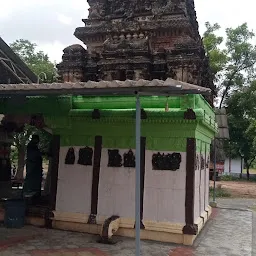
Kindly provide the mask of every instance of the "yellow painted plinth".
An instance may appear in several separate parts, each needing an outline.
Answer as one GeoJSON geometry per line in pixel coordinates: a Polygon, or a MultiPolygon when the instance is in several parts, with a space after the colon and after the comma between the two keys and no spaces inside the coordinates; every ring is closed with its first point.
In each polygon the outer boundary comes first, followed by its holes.
{"type": "MultiPolygon", "coordinates": [[[[197,235],[189,235],[183,234],[182,230],[184,225],[166,222],[143,221],[145,229],[141,230],[141,239],[145,240],[149,240],[188,245],[192,245],[197,236],[204,226],[211,215],[212,209],[209,205],[207,208],[195,222],[196,225],[198,225],[198,231],[199,231],[197,235]]],[[[97,224],[86,224],[89,217],[88,215],[73,213],[54,212],[54,218],[52,218],[52,224],[53,228],[62,230],[71,231],[82,232],[86,233],[99,235],[101,231],[101,227],[104,221],[108,217],[102,216],[97,216],[97,224]]],[[[132,219],[121,218],[119,230],[114,234],[118,236],[131,237],[135,237],[134,220],[132,219]]],[[[26,224],[43,227],[45,225],[45,221],[43,218],[33,217],[26,217],[26,224]]],[[[4,221],[4,210],[0,209],[0,221],[4,221]]]]}
{"type": "MultiPolygon", "coordinates": [[[[209,218],[211,214],[211,207],[208,207],[206,211],[202,213],[201,217],[196,220],[195,224],[199,225],[198,226],[198,231],[199,231],[197,235],[189,235],[183,234],[182,230],[185,224],[178,224],[166,222],[143,221],[145,228],[141,230],[141,239],[146,240],[151,240],[155,241],[172,243],[188,245],[192,245],[197,236],[204,226],[209,218]]],[[[101,216],[97,216],[97,224],[86,224],[89,217],[83,214],[55,212],[52,224],[53,228],[62,230],[71,231],[83,232],[93,234],[100,234],[101,230],[101,226],[107,217],[101,216]]],[[[131,237],[135,237],[134,220],[132,219],[125,219],[121,218],[120,223],[120,229],[114,234],[118,236],[131,237]]]]}

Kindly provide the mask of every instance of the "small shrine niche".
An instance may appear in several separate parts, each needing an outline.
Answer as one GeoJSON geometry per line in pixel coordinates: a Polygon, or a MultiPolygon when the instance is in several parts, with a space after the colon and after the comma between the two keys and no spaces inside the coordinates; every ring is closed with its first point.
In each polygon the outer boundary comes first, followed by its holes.
{"type": "Polygon", "coordinates": [[[71,147],[70,149],[69,147],[67,154],[66,153],[65,164],[68,165],[74,165],[75,163],[75,151],[73,147],[71,147]]]}
{"type": "Polygon", "coordinates": [[[93,158],[93,149],[89,147],[84,147],[79,150],[79,155],[78,164],[88,166],[92,166],[93,158]]]}
{"type": "Polygon", "coordinates": [[[120,154],[118,149],[114,149],[112,150],[108,150],[108,167],[121,167],[122,165],[122,158],[120,154]]]}
{"type": "Polygon", "coordinates": [[[159,151],[157,154],[153,154],[152,159],[152,165],[154,170],[163,170],[176,171],[180,168],[181,158],[181,154],[179,153],[165,154],[161,154],[159,151]]]}
{"type": "Polygon", "coordinates": [[[135,156],[132,150],[129,150],[126,154],[125,152],[123,156],[124,158],[124,167],[129,168],[135,168],[136,164],[135,160],[135,156]]]}

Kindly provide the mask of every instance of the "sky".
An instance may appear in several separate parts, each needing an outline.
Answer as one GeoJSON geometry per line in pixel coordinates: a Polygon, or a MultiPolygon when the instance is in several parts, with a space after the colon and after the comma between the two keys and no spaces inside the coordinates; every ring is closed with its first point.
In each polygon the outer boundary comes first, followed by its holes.
{"type": "MultiPolygon", "coordinates": [[[[62,51],[66,46],[80,42],[73,35],[76,27],[83,26],[82,19],[87,17],[88,13],[88,5],[86,0],[6,0],[8,1],[1,0],[0,15],[0,35],[8,44],[18,39],[27,39],[37,44],[39,49],[47,53],[52,61],[61,62],[62,51]]],[[[206,21],[213,23],[218,22],[222,27],[220,34],[224,35],[224,28],[231,27],[237,27],[246,21],[252,30],[256,24],[256,16],[255,14],[256,0],[243,0],[242,2],[238,0],[195,0],[195,4],[199,23],[200,33],[202,34],[205,28],[204,25],[206,21]]]]}

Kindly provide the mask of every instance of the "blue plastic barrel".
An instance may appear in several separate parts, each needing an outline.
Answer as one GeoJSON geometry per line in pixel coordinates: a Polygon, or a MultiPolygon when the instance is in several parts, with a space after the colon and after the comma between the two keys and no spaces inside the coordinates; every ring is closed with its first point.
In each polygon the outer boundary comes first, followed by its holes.
{"type": "Polygon", "coordinates": [[[19,200],[14,200],[10,199],[5,201],[5,209],[4,226],[8,228],[21,228],[24,226],[25,222],[25,212],[26,208],[25,201],[21,199],[19,200]]]}

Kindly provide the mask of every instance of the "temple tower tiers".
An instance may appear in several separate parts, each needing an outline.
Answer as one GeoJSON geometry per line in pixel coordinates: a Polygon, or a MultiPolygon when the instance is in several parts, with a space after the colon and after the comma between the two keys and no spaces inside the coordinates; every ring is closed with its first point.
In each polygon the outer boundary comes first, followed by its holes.
{"type": "Polygon", "coordinates": [[[59,73],[62,80],[72,82],[93,80],[94,81],[105,80],[148,79],[146,80],[159,79],[165,80],[170,77],[174,79],[214,89],[209,70],[208,60],[206,57],[201,38],[198,31],[198,25],[193,0],[87,0],[90,6],[88,19],[82,19],[85,25],[76,29],[74,34],[79,39],[87,46],[87,50],[81,46],[77,45],[73,45],[64,49],[63,61],[58,66],[59,73]]]}

